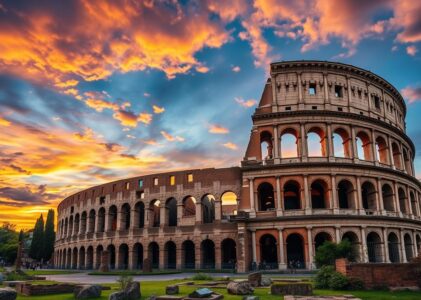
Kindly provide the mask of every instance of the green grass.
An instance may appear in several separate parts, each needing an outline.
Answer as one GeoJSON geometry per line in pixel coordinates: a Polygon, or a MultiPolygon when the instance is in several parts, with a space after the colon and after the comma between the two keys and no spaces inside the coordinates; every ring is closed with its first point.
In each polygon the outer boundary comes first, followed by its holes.
{"type": "MultiPolygon", "coordinates": [[[[386,300],[410,300],[421,299],[421,292],[415,292],[405,291],[399,292],[377,291],[342,291],[320,290],[315,290],[315,295],[338,295],[351,294],[365,300],[379,299],[386,300]]],[[[148,282],[150,281],[141,282],[141,291],[143,300],[152,295],[161,295],[165,294],[165,287],[168,285],[186,281],[187,280],[172,280],[168,281],[161,281],[148,282]]],[[[67,300],[74,299],[72,294],[63,294],[59,295],[37,296],[32,297],[18,296],[18,300],[26,299],[41,300],[67,300]]],[[[269,294],[270,288],[256,288],[254,294],[262,300],[279,300],[284,299],[280,296],[273,296],[269,294]]],[[[231,300],[241,300],[243,296],[230,295],[226,293],[226,288],[220,287],[211,287],[211,289],[224,295],[224,299],[231,300]]],[[[118,284],[103,284],[111,287],[111,290],[102,292],[102,297],[97,299],[108,299],[109,294],[118,290],[118,284]]],[[[180,286],[180,295],[187,295],[193,291],[198,287],[192,286],[180,286]]],[[[195,283],[199,285],[208,281],[195,281],[195,283]]]]}
{"type": "Polygon", "coordinates": [[[25,273],[32,276],[45,275],[60,275],[67,274],[80,273],[79,271],[65,270],[34,270],[36,271],[30,270],[25,270],[25,273]]]}

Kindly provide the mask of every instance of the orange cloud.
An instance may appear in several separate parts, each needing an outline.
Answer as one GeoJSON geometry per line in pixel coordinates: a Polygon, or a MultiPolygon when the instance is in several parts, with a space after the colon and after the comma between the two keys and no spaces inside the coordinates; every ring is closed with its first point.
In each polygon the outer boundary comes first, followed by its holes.
{"type": "Polygon", "coordinates": [[[412,46],[408,46],[406,49],[407,54],[411,56],[415,56],[418,51],[417,47],[414,45],[410,45],[412,46]]]}
{"type": "Polygon", "coordinates": [[[228,134],[229,132],[229,130],[228,129],[216,124],[211,124],[209,128],[209,133],[218,134],[228,134]]]}
{"type": "Polygon", "coordinates": [[[186,140],[182,137],[178,136],[174,136],[170,134],[165,131],[160,131],[161,135],[168,141],[173,142],[177,141],[182,142],[186,140]]]}
{"type": "Polygon", "coordinates": [[[0,126],[4,126],[6,127],[10,126],[11,122],[5,119],[0,117],[0,126]]]}
{"type": "Polygon", "coordinates": [[[246,107],[248,108],[256,105],[257,103],[257,101],[253,99],[245,100],[244,99],[240,97],[237,97],[233,99],[239,104],[244,107],[246,107]]]}
{"type": "Polygon", "coordinates": [[[231,142],[227,142],[227,143],[222,144],[223,146],[229,149],[233,150],[237,150],[238,148],[239,147],[235,144],[231,142]]]}
{"type": "Polygon", "coordinates": [[[154,105],[153,106],[153,112],[156,114],[160,114],[164,112],[165,110],[165,108],[154,105]]]}
{"type": "Polygon", "coordinates": [[[119,110],[119,105],[116,104],[105,100],[89,98],[85,100],[85,104],[90,107],[94,109],[99,112],[102,112],[104,109],[119,110]]]}

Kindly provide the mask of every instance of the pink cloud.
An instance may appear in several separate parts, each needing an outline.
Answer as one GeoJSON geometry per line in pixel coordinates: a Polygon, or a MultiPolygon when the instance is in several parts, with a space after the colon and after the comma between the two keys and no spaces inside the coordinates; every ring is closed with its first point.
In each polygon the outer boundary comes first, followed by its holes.
{"type": "Polygon", "coordinates": [[[414,45],[410,45],[412,46],[408,46],[406,49],[407,54],[411,56],[415,56],[418,51],[417,47],[414,45]]]}
{"type": "Polygon", "coordinates": [[[409,87],[409,86],[401,90],[402,96],[407,100],[409,104],[416,102],[421,101],[421,86],[415,87],[409,87]]]}
{"type": "Polygon", "coordinates": [[[209,128],[209,133],[218,134],[228,134],[229,132],[230,131],[226,128],[220,125],[216,124],[211,124],[209,128]]]}
{"type": "Polygon", "coordinates": [[[239,147],[235,144],[231,142],[227,142],[227,143],[222,144],[223,146],[231,150],[237,150],[238,148],[239,147]]]}
{"type": "Polygon", "coordinates": [[[256,105],[257,103],[257,101],[253,99],[245,100],[244,99],[240,97],[236,97],[234,100],[240,105],[244,107],[249,108],[256,105]]]}

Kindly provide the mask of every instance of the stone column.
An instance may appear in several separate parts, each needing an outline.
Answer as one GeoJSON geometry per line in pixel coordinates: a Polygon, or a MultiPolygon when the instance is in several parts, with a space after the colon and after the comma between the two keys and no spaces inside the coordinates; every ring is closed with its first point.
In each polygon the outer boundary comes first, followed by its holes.
{"type": "Polygon", "coordinates": [[[161,270],[165,269],[166,265],[165,267],[165,249],[164,245],[160,245],[159,248],[159,269],[161,270]]]}
{"type": "Polygon", "coordinates": [[[339,226],[335,226],[335,237],[336,243],[340,243],[341,239],[340,235],[340,231],[341,227],[339,226]]]}
{"type": "Polygon", "coordinates": [[[391,167],[393,168],[391,169],[396,169],[394,162],[393,156],[392,143],[390,136],[388,135],[387,139],[388,145],[389,162],[391,167]]]}
{"type": "Polygon", "coordinates": [[[418,247],[416,237],[416,231],[413,231],[412,240],[413,238],[414,252],[414,257],[418,257],[419,253],[418,252],[418,247]]]}
{"type": "Polygon", "coordinates": [[[278,228],[278,236],[279,254],[279,270],[283,270],[287,268],[287,265],[285,260],[284,245],[283,232],[283,228],[278,228]]]}
{"type": "Polygon", "coordinates": [[[365,228],[363,225],[361,228],[361,233],[362,251],[362,262],[367,263],[368,261],[367,244],[365,228]]]}
{"type": "Polygon", "coordinates": [[[201,199],[196,199],[196,224],[202,224],[202,206],[201,199]]]}
{"type": "Polygon", "coordinates": [[[182,257],[183,257],[182,253],[183,255],[182,246],[181,244],[177,246],[176,255],[176,269],[178,270],[182,269],[183,264],[182,257]]]}
{"type": "Polygon", "coordinates": [[[333,208],[333,213],[335,214],[339,213],[339,208],[337,190],[336,180],[336,176],[337,175],[333,174],[331,176],[332,193],[332,197],[333,203],[331,203],[331,208],[333,208]]]}
{"type": "Polygon", "coordinates": [[[252,241],[252,261],[257,263],[256,245],[256,233],[255,229],[251,229],[252,241]]]}
{"type": "Polygon", "coordinates": [[[304,105],[303,102],[302,88],[301,77],[301,73],[299,72],[297,72],[297,77],[298,91],[299,99],[299,103],[302,107],[304,105]]]}
{"type": "Polygon", "coordinates": [[[334,151],[332,139],[332,134],[331,125],[329,122],[327,125],[327,137],[328,145],[327,143],[328,148],[327,155],[329,158],[329,160],[332,160],[334,157],[334,151]]]}
{"type": "Polygon", "coordinates": [[[376,180],[377,184],[377,196],[376,200],[378,201],[377,205],[377,209],[380,210],[380,213],[385,216],[386,212],[384,208],[384,204],[382,190],[381,178],[379,178],[376,180]]]}
{"type": "Polygon", "coordinates": [[[395,210],[401,218],[403,216],[400,208],[400,204],[398,194],[398,185],[396,181],[395,180],[393,187],[394,196],[393,194],[394,199],[395,209],[395,210]]]}
{"type": "Polygon", "coordinates": [[[356,140],[355,128],[351,125],[351,147],[352,151],[351,156],[352,154],[352,158],[355,162],[356,159],[358,159],[358,153],[357,149],[356,140]]]}
{"type": "Polygon", "coordinates": [[[302,122],[300,125],[301,144],[301,160],[305,162],[308,158],[307,145],[307,136],[305,130],[305,126],[302,122]]]}
{"type": "Polygon", "coordinates": [[[406,187],[407,201],[408,208],[408,212],[412,219],[414,217],[414,213],[412,209],[412,202],[411,204],[410,190],[408,184],[406,187]]]}
{"type": "Polygon", "coordinates": [[[312,213],[311,208],[311,199],[309,194],[308,177],[309,176],[305,175],[303,176],[304,180],[304,194],[305,208],[305,212],[306,214],[310,214],[312,213]]]}
{"type": "Polygon", "coordinates": [[[362,193],[360,178],[359,176],[356,176],[356,181],[357,189],[356,187],[357,194],[356,199],[357,201],[356,205],[356,209],[358,209],[361,215],[365,215],[365,211],[363,206],[362,193]]]}
{"type": "Polygon", "coordinates": [[[221,219],[221,200],[215,200],[215,219],[216,221],[220,221],[221,219]]]}
{"type": "Polygon", "coordinates": [[[400,234],[400,241],[402,256],[401,255],[402,259],[403,264],[404,263],[408,262],[407,260],[405,248],[404,239],[404,234],[402,230],[399,230],[400,234]]]}
{"type": "Polygon", "coordinates": [[[306,226],[307,230],[307,236],[308,254],[308,263],[307,268],[311,270],[312,268],[313,270],[313,247],[312,230],[312,226],[306,226]]]}
{"type": "Polygon", "coordinates": [[[276,211],[277,216],[282,216],[283,214],[283,210],[284,208],[282,207],[281,196],[280,180],[279,176],[276,176],[276,190],[277,196],[276,194],[277,208],[277,213],[276,211]]]}
{"type": "Polygon", "coordinates": [[[135,264],[134,263],[135,259],[134,261],[135,252],[136,253],[133,249],[133,246],[131,249],[129,246],[128,254],[129,258],[128,256],[128,269],[131,270],[135,270],[136,268],[135,264]]]}
{"type": "Polygon", "coordinates": [[[380,157],[378,157],[377,153],[375,137],[375,134],[373,129],[371,129],[371,134],[372,146],[373,160],[375,164],[375,165],[379,165],[380,157]]]}
{"type": "Polygon", "coordinates": [[[274,136],[273,141],[274,145],[274,152],[273,157],[275,158],[279,158],[279,140],[278,131],[278,127],[276,124],[273,129],[274,131],[274,136]]]}
{"type": "Polygon", "coordinates": [[[129,229],[133,229],[138,226],[136,225],[140,222],[137,220],[137,223],[135,219],[136,219],[136,211],[134,207],[135,206],[133,206],[130,211],[130,224],[129,229]]]}
{"type": "Polygon", "coordinates": [[[255,211],[256,211],[255,207],[254,190],[254,178],[249,178],[249,184],[250,208],[250,214],[253,218],[255,215],[255,211]]]}
{"type": "Polygon", "coordinates": [[[323,78],[324,98],[325,108],[329,108],[328,107],[330,104],[329,94],[328,90],[327,73],[323,73],[323,78]]]}
{"type": "Polygon", "coordinates": [[[177,224],[179,227],[182,223],[183,215],[183,207],[184,209],[183,203],[177,203],[177,224]]]}
{"type": "Polygon", "coordinates": [[[166,210],[167,210],[166,207],[166,203],[162,201],[160,205],[160,226],[158,227],[163,227],[167,225],[166,210]]]}
{"type": "Polygon", "coordinates": [[[383,261],[387,263],[390,263],[389,255],[388,242],[387,232],[386,228],[384,228],[382,229],[383,237],[383,243],[385,256],[383,261]]]}
{"type": "Polygon", "coordinates": [[[221,255],[221,244],[219,242],[215,242],[215,268],[216,270],[220,270],[221,268],[221,260],[222,262],[221,255]]]}
{"type": "Polygon", "coordinates": [[[201,246],[200,241],[198,241],[194,243],[195,247],[195,268],[197,269],[201,269],[202,266],[201,265],[202,260],[201,253],[201,246]]]}

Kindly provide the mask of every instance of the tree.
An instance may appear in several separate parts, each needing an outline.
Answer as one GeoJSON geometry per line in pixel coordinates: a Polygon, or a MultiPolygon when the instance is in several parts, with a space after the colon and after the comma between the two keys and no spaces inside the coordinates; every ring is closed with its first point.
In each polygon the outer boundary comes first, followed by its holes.
{"type": "Polygon", "coordinates": [[[17,252],[18,244],[18,234],[15,230],[15,225],[5,222],[0,228],[0,260],[3,259],[7,263],[12,263],[15,261],[17,252]]]}
{"type": "Polygon", "coordinates": [[[43,257],[44,261],[49,261],[51,258],[54,251],[55,234],[54,227],[54,210],[50,209],[48,212],[46,221],[45,225],[44,238],[44,250],[43,257]]]}
{"type": "Polygon", "coordinates": [[[31,243],[29,256],[34,259],[36,260],[40,260],[43,258],[44,246],[44,223],[43,216],[41,213],[41,215],[37,220],[34,228],[32,241],[31,243]]]}
{"type": "Polygon", "coordinates": [[[351,259],[353,255],[352,246],[349,240],[343,240],[338,244],[328,241],[324,242],[316,251],[315,260],[316,266],[319,268],[323,266],[330,265],[334,265],[336,259],[340,258],[344,258],[351,259]]]}

